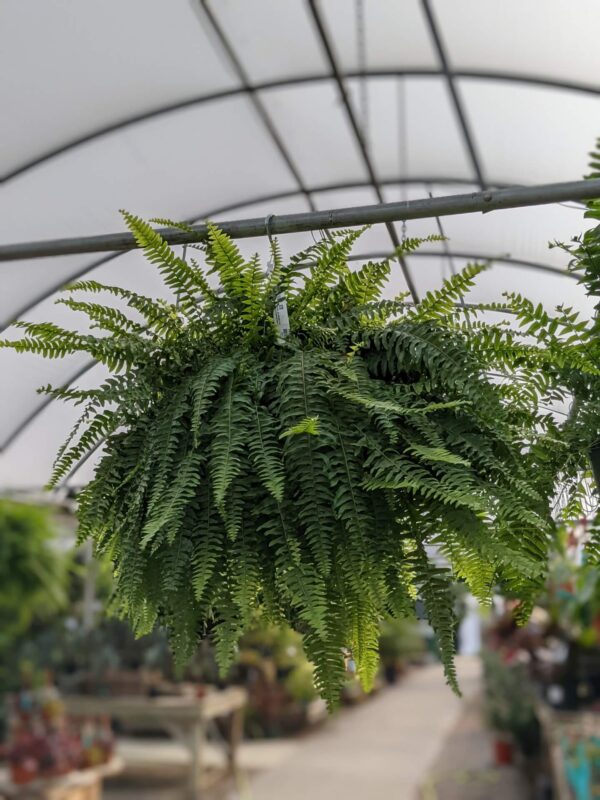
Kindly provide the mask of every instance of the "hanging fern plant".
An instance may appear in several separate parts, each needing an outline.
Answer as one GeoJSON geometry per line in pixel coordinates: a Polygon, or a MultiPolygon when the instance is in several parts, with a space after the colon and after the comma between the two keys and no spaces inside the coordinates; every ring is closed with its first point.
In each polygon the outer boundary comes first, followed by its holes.
{"type": "MultiPolygon", "coordinates": [[[[85,407],[81,419],[58,455],[50,485],[57,486],[92,448],[105,443],[96,474],[78,497],[81,537],[93,537],[97,550],[113,559],[116,575],[116,601],[140,635],[160,621],[169,627],[175,652],[183,660],[193,652],[201,635],[211,634],[222,669],[228,668],[239,637],[259,608],[270,621],[286,620],[302,633],[321,693],[334,705],[345,677],[343,651],[351,651],[363,686],[370,687],[377,668],[380,619],[410,615],[420,595],[439,640],[448,682],[456,689],[452,580],[461,578],[483,602],[498,583],[522,598],[523,617],[543,580],[552,521],[549,508],[558,471],[565,469],[568,444],[553,416],[539,407],[571,390],[565,375],[595,370],[585,355],[586,327],[565,310],[552,319],[516,295],[493,307],[511,322],[485,322],[478,311],[455,307],[483,267],[470,266],[413,309],[404,298],[382,299],[394,262],[367,263],[353,273],[346,260],[361,231],[345,232],[315,244],[283,265],[277,241],[272,241],[272,270],[264,274],[257,256],[246,262],[231,239],[211,225],[202,249],[206,267],[178,256],[149,224],[125,212],[127,225],[178,301],[169,303],[89,280],[71,285],[62,304],[88,315],[100,335],[77,333],[49,324],[20,323],[25,337],[2,345],[56,359],[82,350],[110,368],[114,375],[93,391],[46,387],[44,392],[85,407]],[[71,296],[83,292],[119,298],[121,308],[71,296]],[[284,337],[273,316],[286,302],[290,333],[284,337]]],[[[403,242],[404,253],[416,248],[419,240],[403,242]]]]}

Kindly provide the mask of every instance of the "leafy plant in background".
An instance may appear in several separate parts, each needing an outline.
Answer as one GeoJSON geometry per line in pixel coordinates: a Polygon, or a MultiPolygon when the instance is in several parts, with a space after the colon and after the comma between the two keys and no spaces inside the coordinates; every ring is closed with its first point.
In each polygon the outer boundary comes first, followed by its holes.
{"type": "Polygon", "coordinates": [[[510,734],[525,755],[534,755],[539,745],[539,727],[535,712],[534,693],[525,664],[506,664],[498,654],[492,651],[486,650],[482,654],[484,673],[484,712],[488,725],[496,732],[510,734]]]}
{"type": "MultiPolygon", "coordinates": [[[[368,689],[378,668],[379,621],[411,614],[418,594],[437,634],[449,683],[456,689],[452,580],[458,576],[484,602],[497,583],[521,596],[524,618],[544,577],[556,477],[578,486],[568,438],[543,404],[568,396],[574,380],[597,372],[587,327],[566,309],[551,317],[516,294],[481,311],[456,306],[483,267],[470,265],[413,309],[403,296],[390,299],[384,294],[392,275],[392,259],[350,270],[346,260],[361,231],[346,231],[314,244],[284,265],[276,239],[272,243],[272,270],[263,274],[258,256],[245,261],[234,243],[212,224],[201,246],[205,265],[179,257],[149,224],[125,212],[126,223],[177,299],[169,303],[89,280],[69,286],[62,304],[88,316],[99,335],[69,331],[50,323],[20,323],[24,337],[1,345],[55,359],[85,351],[114,373],[98,389],[44,388],[49,395],[83,406],[82,416],[58,454],[50,485],[57,486],[93,448],[105,444],[94,478],[79,497],[80,532],[115,562],[115,599],[139,635],[151,630],[158,619],[169,628],[175,652],[181,660],[192,654],[201,635],[211,632],[222,669],[231,663],[238,639],[259,608],[268,621],[287,622],[302,633],[305,651],[314,663],[316,684],[332,706],[345,679],[343,651],[351,650],[362,684],[368,689]],[[290,317],[287,337],[274,323],[274,311],[285,303],[290,317]],[[433,544],[448,558],[449,568],[439,566],[428,557],[433,544]]],[[[401,249],[407,254],[421,243],[407,239],[401,249]]]]}
{"type": "Polygon", "coordinates": [[[557,531],[555,550],[550,559],[547,589],[538,602],[547,608],[552,623],[567,639],[584,647],[592,647],[597,644],[600,631],[600,574],[593,562],[588,559],[586,554],[582,560],[568,549],[572,531],[569,526],[564,525],[557,531]]]}
{"type": "Polygon", "coordinates": [[[384,667],[393,667],[402,661],[409,661],[422,658],[426,651],[426,647],[423,635],[414,620],[399,618],[397,619],[388,619],[383,621],[380,628],[379,645],[380,658],[384,667]]]}
{"type": "MultiPolygon", "coordinates": [[[[69,559],[56,548],[56,534],[48,509],[6,500],[0,500],[0,696],[4,690],[15,688],[19,671],[14,655],[19,643],[30,631],[35,622],[46,622],[62,609],[67,600],[67,583],[69,559]]],[[[3,737],[6,722],[4,704],[0,702],[0,741],[3,737]]]]}
{"type": "Polygon", "coordinates": [[[51,521],[50,513],[47,509],[0,499],[0,583],[2,598],[0,605],[0,656],[8,651],[17,637],[29,628],[35,618],[47,618],[58,611],[66,602],[67,574],[67,558],[56,547],[56,534],[51,521]]]}
{"type": "Polygon", "coordinates": [[[253,666],[263,673],[263,677],[266,683],[274,684],[279,678],[282,682],[292,699],[302,703],[307,703],[317,697],[313,679],[314,671],[303,650],[301,636],[288,626],[265,624],[264,620],[259,620],[242,636],[236,660],[238,666],[253,666]]]}

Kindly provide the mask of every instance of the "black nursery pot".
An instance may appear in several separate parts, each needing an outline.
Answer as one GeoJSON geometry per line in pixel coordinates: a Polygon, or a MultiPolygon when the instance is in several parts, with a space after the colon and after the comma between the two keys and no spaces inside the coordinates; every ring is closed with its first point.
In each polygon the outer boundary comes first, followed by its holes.
{"type": "Polygon", "coordinates": [[[591,464],[593,475],[598,489],[600,492],[600,439],[591,446],[589,453],[589,459],[591,464]]]}

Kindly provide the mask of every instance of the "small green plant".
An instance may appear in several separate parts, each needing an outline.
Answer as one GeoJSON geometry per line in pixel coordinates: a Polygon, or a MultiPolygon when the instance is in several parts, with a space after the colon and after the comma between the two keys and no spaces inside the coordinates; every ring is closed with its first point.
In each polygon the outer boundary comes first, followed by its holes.
{"type": "Polygon", "coordinates": [[[26,631],[34,620],[47,618],[58,611],[66,603],[67,575],[67,560],[56,547],[56,534],[48,509],[6,500],[0,500],[0,656],[8,651],[17,637],[26,631]]]}
{"type": "Polygon", "coordinates": [[[301,703],[308,703],[318,695],[314,683],[314,667],[307,659],[302,646],[302,637],[288,626],[269,624],[259,618],[254,626],[249,629],[242,637],[239,644],[238,663],[247,666],[253,666],[262,672],[263,680],[270,684],[280,681],[292,699],[301,703]]]}
{"type": "MultiPolygon", "coordinates": [[[[567,432],[543,406],[570,395],[574,381],[598,372],[586,324],[565,308],[553,316],[515,294],[480,310],[457,306],[484,267],[472,264],[412,308],[404,296],[385,297],[393,277],[393,258],[349,269],[348,256],[361,230],[345,231],[318,242],[283,264],[277,240],[272,240],[271,271],[264,273],[257,256],[245,261],[234,242],[212,224],[200,249],[205,264],[177,255],[150,224],[125,212],[126,223],[175,298],[171,303],[86,279],[68,287],[61,303],[88,316],[98,334],[67,330],[50,323],[19,323],[24,338],[1,342],[2,346],[55,359],[83,351],[109,368],[113,375],[95,390],[45,387],[44,392],[83,407],[82,415],[58,455],[50,485],[57,486],[95,447],[105,445],[94,476],[79,498],[80,537],[93,537],[98,552],[112,558],[115,570],[115,601],[141,636],[159,621],[168,627],[177,658],[188,659],[202,635],[211,634],[222,670],[229,668],[239,638],[259,610],[268,620],[288,623],[302,634],[305,651],[315,665],[315,683],[332,706],[346,678],[343,653],[350,650],[363,686],[369,688],[377,670],[380,619],[410,615],[420,595],[438,638],[448,681],[457,689],[453,659],[455,626],[453,580],[462,579],[484,603],[495,585],[509,589],[522,599],[521,616],[525,618],[544,576],[552,522],[550,509],[558,477],[577,496],[581,459],[573,459],[567,432]],[[287,335],[274,321],[284,304],[290,317],[287,335]],[[449,566],[440,566],[429,557],[431,544],[446,556],[449,566]]],[[[410,253],[421,241],[407,239],[401,251],[410,253]]]]}
{"type": "MultiPolygon", "coordinates": [[[[563,635],[565,639],[582,647],[595,647],[598,642],[598,632],[597,622],[600,615],[600,574],[594,560],[589,558],[587,552],[582,562],[569,547],[570,539],[572,544],[573,530],[572,526],[564,525],[557,532],[554,551],[549,560],[549,569],[546,589],[537,602],[547,609],[555,633],[563,635]]],[[[587,531],[581,535],[583,539],[587,535],[587,531]]]]}
{"type": "Polygon", "coordinates": [[[415,620],[399,618],[384,620],[381,625],[379,640],[379,649],[381,661],[384,666],[395,666],[400,660],[411,660],[423,657],[426,651],[425,640],[415,620]]]}
{"type": "Polygon", "coordinates": [[[314,683],[314,670],[312,666],[309,662],[303,662],[292,668],[284,680],[284,685],[290,696],[294,700],[303,704],[308,704],[317,697],[317,692],[314,683]]]}

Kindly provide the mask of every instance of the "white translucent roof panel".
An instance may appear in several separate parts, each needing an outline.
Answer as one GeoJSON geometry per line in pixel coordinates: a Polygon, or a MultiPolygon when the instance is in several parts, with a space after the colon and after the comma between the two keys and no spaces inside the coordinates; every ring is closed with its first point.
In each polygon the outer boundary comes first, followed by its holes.
{"type": "Polygon", "coordinates": [[[288,0],[277,2],[270,0],[252,0],[252,11],[248,14],[248,0],[219,0],[210,4],[211,9],[243,65],[246,72],[251,81],[258,83],[324,73],[326,66],[322,51],[314,34],[313,25],[304,0],[288,0]]]}
{"type": "Polygon", "coordinates": [[[69,382],[81,372],[90,359],[84,355],[67,356],[60,364],[32,354],[26,357],[7,349],[1,349],[0,354],[0,369],[3,375],[11,375],[10,382],[4,388],[0,401],[1,416],[0,421],[0,449],[4,448],[12,439],[16,431],[20,430],[37,410],[46,404],[48,398],[38,394],[37,390],[41,387],[50,384],[57,387],[69,382]]]}
{"type": "MultiPolygon", "coordinates": [[[[384,78],[369,80],[367,85],[369,116],[373,122],[369,127],[369,139],[373,162],[379,178],[409,177],[454,178],[475,179],[458,125],[445,78],[384,78]],[[444,131],[442,144],[440,140],[440,131],[444,131]]],[[[348,84],[352,91],[355,107],[359,107],[359,82],[350,80],[348,84]]]]}
{"type": "Polygon", "coordinates": [[[0,262],[0,285],[3,289],[0,293],[0,331],[8,325],[12,320],[33,303],[37,298],[41,299],[56,286],[69,281],[73,275],[77,274],[82,266],[90,262],[90,256],[75,255],[56,258],[38,259],[23,261],[17,264],[10,262],[0,262]]]}
{"type": "Polygon", "coordinates": [[[241,96],[209,105],[197,106],[129,128],[76,149],[10,182],[0,193],[0,237],[3,241],[98,233],[118,229],[120,222],[117,210],[122,207],[143,216],[167,216],[179,218],[203,214],[228,203],[248,201],[256,196],[294,189],[296,185],[287,167],[277,152],[246,97],[241,96]]]}
{"type": "MultiPolygon", "coordinates": [[[[0,489],[34,489],[44,485],[49,479],[55,455],[77,418],[77,412],[72,405],[58,402],[51,402],[44,409],[23,431],[4,454],[0,454],[0,489]]],[[[102,367],[96,366],[77,381],[78,386],[83,389],[99,385],[106,373],[102,367]]]]}
{"type": "Polygon", "coordinates": [[[337,91],[332,81],[290,87],[286,89],[272,89],[261,92],[260,97],[264,102],[279,132],[306,182],[310,185],[320,185],[344,180],[363,179],[366,175],[356,142],[348,125],[337,91]]]}
{"type": "MultiPolygon", "coordinates": [[[[49,360],[30,354],[21,356],[10,350],[0,348],[0,374],[13,376],[15,390],[0,393],[0,451],[13,431],[19,428],[30,416],[45,404],[47,398],[36,393],[36,389],[49,383],[55,386],[67,385],[90,362],[87,355],[69,357],[65,359],[49,360]]],[[[86,277],[111,285],[117,285],[154,296],[168,296],[156,268],[147,262],[138,250],[120,256],[89,272],[86,277]]],[[[87,320],[85,316],[67,309],[64,305],[54,303],[58,296],[54,294],[25,313],[26,320],[34,322],[50,321],[68,329],[85,330],[87,320]]],[[[12,326],[1,334],[3,338],[18,338],[22,333],[12,326]]],[[[119,305],[118,301],[106,300],[108,304],[119,305]]]]}
{"type": "Polygon", "coordinates": [[[434,0],[436,15],[447,46],[451,64],[454,69],[479,69],[514,73],[559,80],[579,82],[590,85],[597,85],[599,64],[597,42],[597,33],[600,28],[600,4],[594,0],[504,0],[434,0]]]}
{"type": "MultiPolygon", "coordinates": [[[[487,173],[495,178],[501,175],[504,181],[516,184],[557,182],[576,179],[586,172],[587,155],[600,131],[600,98],[569,91],[506,83],[468,79],[459,79],[458,84],[487,173]]],[[[597,65],[600,71],[600,56],[597,65]]]]}
{"type": "Polygon", "coordinates": [[[0,106],[5,110],[0,127],[0,174],[73,139],[127,117],[205,93],[231,88],[238,84],[229,65],[220,57],[199,23],[190,2],[137,1],[105,0],[99,3],[82,3],[78,0],[7,0],[0,4],[0,30],[2,34],[0,53],[0,106]]]}
{"type": "MultiPolygon", "coordinates": [[[[408,67],[437,67],[436,57],[421,9],[419,0],[402,0],[396,3],[389,0],[364,0],[364,33],[367,55],[367,67],[373,69],[408,67]]],[[[349,11],[350,0],[324,0],[321,4],[329,33],[334,42],[335,49],[343,69],[351,71],[359,68],[358,58],[357,23],[355,15],[349,11]]]]}
{"type": "Polygon", "coordinates": [[[332,208],[354,207],[355,206],[377,204],[377,199],[375,191],[371,185],[367,184],[362,186],[349,186],[317,192],[313,193],[313,198],[318,209],[324,210],[332,208]]]}

